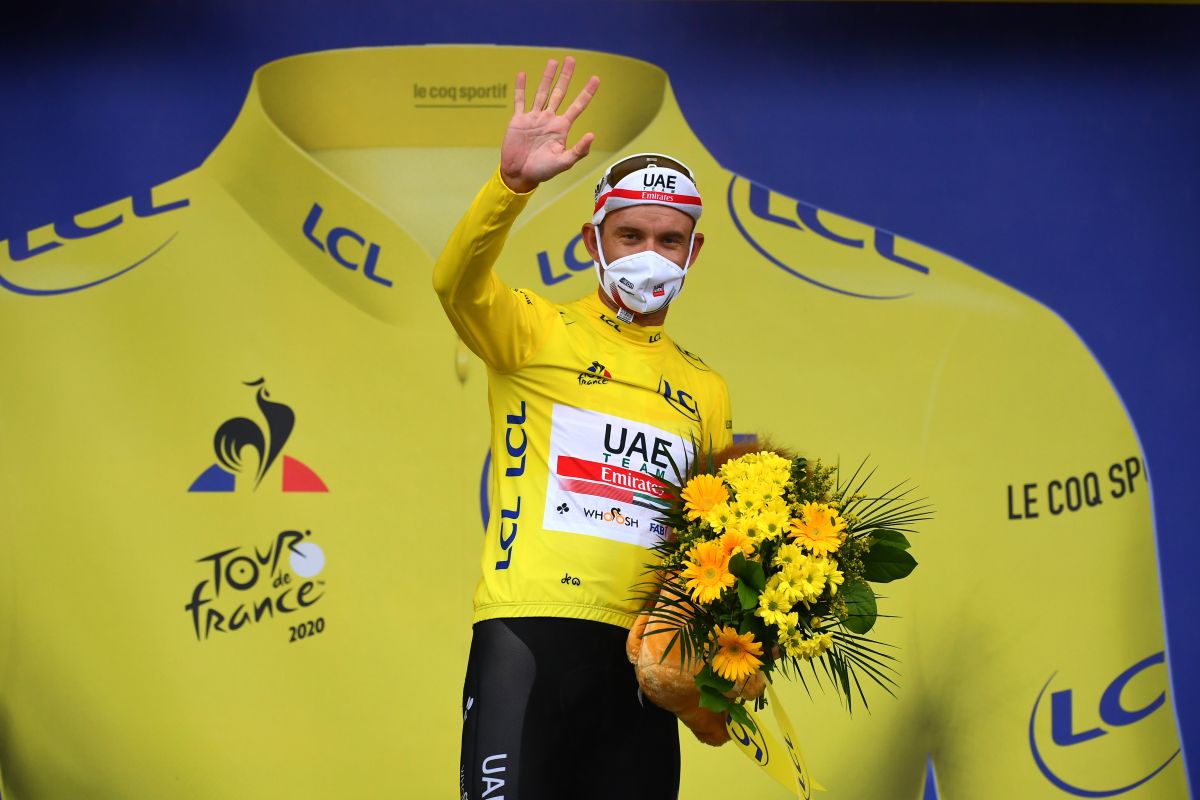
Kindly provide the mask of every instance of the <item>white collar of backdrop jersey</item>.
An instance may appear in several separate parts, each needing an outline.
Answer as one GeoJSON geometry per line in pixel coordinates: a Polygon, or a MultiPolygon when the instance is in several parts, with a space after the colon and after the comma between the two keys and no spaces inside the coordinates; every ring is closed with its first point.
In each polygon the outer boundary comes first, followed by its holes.
{"type": "MultiPolygon", "coordinates": [[[[475,45],[339,49],[295,56],[269,63],[257,70],[241,112],[228,134],[200,168],[199,176],[215,180],[284,251],[336,294],[374,316],[392,323],[411,316],[415,282],[424,285],[445,236],[466,210],[476,190],[496,167],[500,138],[511,114],[512,78],[568,51],[561,49],[475,45]],[[389,173],[373,178],[361,169],[352,175],[325,154],[420,152],[420,148],[461,150],[462,155],[484,159],[479,173],[453,176],[464,183],[462,199],[437,218],[446,231],[438,236],[422,235],[409,212],[388,201],[387,194],[417,193],[441,179],[436,174],[414,179],[407,173],[389,173]],[[332,231],[343,237],[337,244],[352,255],[335,264],[329,238],[332,231]],[[364,275],[374,245],[371,277],[364,275]],[[468,98],[463,87],[479,89],[468,98]]],[[[577,59],[577,75],[600,74],[605,84],[588,109],[586,127],[597,134],[591,158],[536,192],[515,227],[497,271],[515,286],[536,282],[536,250],[562,246],[559,242],[543,242],[528,255],[533,274],[505,275],[520,252],[520,229],[542,213],[562,218],[564,242],[582,214],[585,218],[609,153],[650,149],[645,145],[667,141],[681,157],[707,165],[712,159],[687,128],[664,71],[646,62],[606,53],[570,51],[577,59]]]]}

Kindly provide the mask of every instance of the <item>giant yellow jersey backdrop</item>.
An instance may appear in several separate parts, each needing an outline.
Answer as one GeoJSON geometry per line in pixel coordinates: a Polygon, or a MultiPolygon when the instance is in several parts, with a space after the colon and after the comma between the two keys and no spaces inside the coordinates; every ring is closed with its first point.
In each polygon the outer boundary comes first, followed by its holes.
{"type": "MultiPolygon", "coordinates": [[[[487,499],[487,372],[458,340],[429,285],[433,261],[477,189],[492,174],[511,105],[511,76],[561,54],[532,48],[432,47],[345,51],[296,57],[262,68],[228,137],[199,169],[138,195],[8,239],[0,256],[0,492],[0,770],[5,798],[455,797],[460,701],[487,499]]],[[[496,266],[501,279],[561,303],[595,291],[590,262],[578,237],[598,175],[617,153],[666,150],[694,168],[705,203],[706,248],[666,326],[679,346],[698,352],[728,381],[737,433],[765,433],[813,455],[855,463],[870,454],[880,486],[911,477],[938,511],[913,544],[921,568],[888,596],[877,635],[900,646],[898,699],[874,691],[871,712],[848,717],[829,696],[780,687],[811,767],[832,798],[916,798],[931,755],[944,798],[1181,797],[1187,794],[1166,669],[1148,487],[1134,430],[1103,372],[1065,323],[1035,302],[926,246],[771,192],[769,175],[754,180],[725,172],[688,130],[662,71],[630,59],[584,52],[578,71],[600,74],[604,85],[579,127],[597,132],[593,156],[531,197],[496,266]]],[[[711,752],[685,733],[682,798],[788,796],[730,746],[711,752]]]]}

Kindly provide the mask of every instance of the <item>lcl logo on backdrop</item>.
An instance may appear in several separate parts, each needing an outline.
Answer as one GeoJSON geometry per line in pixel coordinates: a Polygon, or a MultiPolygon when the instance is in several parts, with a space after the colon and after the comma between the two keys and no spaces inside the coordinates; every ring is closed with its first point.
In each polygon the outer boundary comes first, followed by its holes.
{"type": "Polygon", "coordinates": [[[1080,797],[1095,798],[1113,797],[1132,790],[1151,780],[1179,755],[1178,740],[1169,714],[1159,714],[1166,701],[1166,691],[1153,692],[1154,688],[1166,685],[1165,653],[1159,652],[1137,662],[1114,677],[1098,695],[1068,687],[1063,680],[1049,695],[1049,725],[1045,725],[1046,707],[1043,701],[1058,673],[1052,673],[1035,700],[1029,722],[1029,743],[1034,761],[1047,780],[1063,791],[1080,797]],[[1161,739],[1163,752],[1174,749],[1162,762],[1156,760],[1130,767],[1116,755],[1132,751],[1128,745],[1130,735],[1141,737],[1139,751],[1145,751],[1147,742],[1161,739]],[[1101,778],[1098,770],[1102,765],[1124,769],[1128,772],[1118,777],[1101,778]]]}
{"type": "Polygon", "coordinates": [[[313,203],[303,225],[303,232],[308,241],[319,250],[328,254],[331,259],[343,268],[353,272],[361,267],[363,276],[373,282],[388,288],[393,287],[393,281],[377,273],[382,248],[380,244],[368,241],[364,236],[348,227],[335,225],[329,227],[323,234],[318,231],[325,209],[317,203],[313,203]]]}
{"type": "MultiPolygon", "coordinates": [[[[164,203],[156,203],[151,189],[127,198],[127,212],[110,213],[103,218],[97,216],[103,209],[98,209],[55,222],[51,227],[51,234],[34,236],[40,230],[13,235],[7,241],[9,258],[14,266],[54,251],[65,245],[119,229],[131,219],[145,219],[186,207],[190,201],[186,198],[164,203]],[[89,221],[81,222],[85,216],[89,221]]],[[[176,234],[171,233],[149,249],[138,251],[122,262],[96,267],[97,271],[92,279],[58,286],[30,286],[23,270],[20,277],[0,274],[0,287],[14,293],[29,296],[55,296],[86,290],[119,277],[146,263],[171,243],[176,234]]],[[[70,274],[77,275],[78,265],[73,264],[70,274]]],[[[44,268],[39,266],[33,274],[39,274],[44,268]]],[[[117,203],[112,207],[121,207],[126,203],[117,203]]],[[[28,266],[42,265],[42,260],[28,266]]]]}
{"type": "Polygon", "coordinates": [[[917,259],[915,246],[889,232],[828,214],[815,207],[778,194],[756,183],[734,175],[728,186],[727,201],[731,219],[745,240],[770,263],[791,275],[819,288],[850,297],[873,300],[896,300],[913,295],[931,268],[917,259]]]}

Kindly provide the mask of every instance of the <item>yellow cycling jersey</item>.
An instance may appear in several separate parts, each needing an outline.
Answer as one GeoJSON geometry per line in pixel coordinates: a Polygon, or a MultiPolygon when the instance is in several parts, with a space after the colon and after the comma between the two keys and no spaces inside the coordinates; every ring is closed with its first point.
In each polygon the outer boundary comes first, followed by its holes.
{"type": "Polygon", "coordinates": [[[724,381],[697,356],[673,343],[661,327],[622,322],[594,293],[559,307],[529,291],[509,289],[491,270],[508,232],[529,197],[509,191],[497,172],[480,192],[435,266],[434,282],[450,320],[463,340],[488,366],[489,407],[492,413],[491,462],[492,507],[482,559],[482,579],[475,595],[475,620],[514,616],[566,616],[631,627],[640,607],[632,587],[643,580],[651,554],[646,550],[666,533],[658,521],[672,484],[678,485],[692,462],[732,443],[730,406],[724,381]]]}
{"type": "MultiPolygon", "coordinates": [[[[633,542],[593,535],[620,502],[569,491],[558,503],[602,513],[569,529],[557,515],[548,468],[561,456],[605,463],[604,430],[615,450],[621,433],[600,413],[632,422],[624,446],[629,481],[641,480],[633,430],[721,437],[720,384],[663,342],[631,343],[573,302],[596,290],[591,263],[577,235],[593,206],[592,187],[618,154],[666,150],[693,168],[706,201],[703,254],[670,313],[671,335],[718,367],[738,402],[736,433],[763,434],[828,461],[854,466],[868,455],[877,487],[910,478],[938,515],[913,538],[916,573],[887,591],[876,635],[898,647],[896,699],[866,686],[871,712],[848,716],[832,696],[777,682],[813,774],[834,798],[918,798],[929,758],[943,798],[1186,797],[1161,619],[1148,474],[1129,418],[1099,366],[1071,330],[1037,302],[922,244],[771,191],[766,184],[726,171],[688,129],[665,75],[653,65],[602,53],[578,53],[578,75],[599,74],[604,84],[577,127],[597,135],[591,156],[526,199],[492,268],[547,349],[516,354],[524,368],[501,374],[465,349],[481,339],[448,323],[428,275],[464,210],[495,166],[497,148],[511,113],[511,77],[563,53],[487,46],[384,48],[301,55],[262,67],[230,132],[200,168],[157,187],[0,241],[0,792],[6,798],[454,797],[458,789],[460,699],[473,613],[490,613],[488,602],[556,603],[592,596],[601,606],[614,592],[598,586],[582,555],[643,552],[633,542]],[[557,402],[568,425],[601,427],[597,441],[559,447],[553,437],[557,402]],[[520,483],[516,451],[527,437],[547,471],[543,482],[520,483]],[[670,405],[681,389],[698,402],[699,426],[670,405]],[[518,431],[522,399],[538,430],[518,431]],[[655,343],[662,360],[628,357],[655,343]],[[481,612],[472,612],[483,552],[481,612]]],[[[681,798],[789,796],[729,746],[715,751],[684,738],[681,798]]],[[[594,466],[566,479],[594,482],[594,466]]]]}

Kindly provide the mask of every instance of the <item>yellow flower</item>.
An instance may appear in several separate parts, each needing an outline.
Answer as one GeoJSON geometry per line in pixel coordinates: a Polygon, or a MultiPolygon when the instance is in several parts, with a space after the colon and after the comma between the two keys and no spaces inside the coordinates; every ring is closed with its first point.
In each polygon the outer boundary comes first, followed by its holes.
{"type": "Polygon", "coordinates": [[[832,633],[822,633],[814,636],[810,641],[814,643],[813,646],[816,655],[822,654],[830,649],[832,645],[832,633]]]}
{"type": "Polygon", "coordinates": [[[756,541],[762,538],[762,530],[760,526],[760,520],[757,514],[748,514],[740,520],[739,525],[740,530],[748,537],[752,540],[756,541]]]}
{"type": "Polygon", "coordinates": [[[785,519],[789,517],[790,513],[790,508],[785,498],[777,498],[768,502],[765,508],[763,509],[763,513],[777,514],[782,515],[785,519]]]}
{"type": "Polygon", "coordinates": [[[807,558],[800,547],[794,544],[786,544],[779,547],[774,558],[773,562],[775,566],[783,568],[791,564],[797,563],[807,558]]]}
{"type": "Polygon", "coordinates": [[[781,636],[780,643],[787,655],[796,658],[804,657],[807,641],[803,637],[798,629],[790,629],[786,636],[781,636]]]}
{"type": "Polygon", "coordinates": [[[713,506],[703,520],[716,532],[720,533],[736,519],[727,501],[713,506]]]}
{"type": "Polygon", "coordinates": [[[685,503],[688,518],[692,520],[701,519],[712,510],[714,506],[726,502],[729,498],[728,490],[720,479],[712,475],[702,474],[690,479],[680,495],[685,503]]]}
{"type": "Polygon", "coordinates": [[[829,650],[832,645],[832,633],[822,633],[806,639],[799,635],[791,636],[784,642],[785,652],[790,656],[808,659],[813,659],[829,650]]]}
{"type": "Polygon", "coordinates": [[[838,586],[844,584],[844,575],[838,568],[838,564],[836,560],[822,557],[816,560],[819,564],[823,574],[829,587],[831,596],[836,594],[838,586]]]}
{"type": "Polygon", "coordinates": [[[787,621],[787,616],[793,606],[784,592],[767,589],[759,596],[759,605],[754,614],[760,617],[768,624],[778,625],[787,621]]]}
{"type": "Polygon", "coordinates": [[[790,536],[807,549],[816,554],[822,555],[836,551],[841,545],[846,524],[839,516],[836,509],[831,509],[827,504],[807,503],[801,507],[801,520],[792,520],[790,536]]]}
{"type": "Polygon", "coordinates": [[[778,634],[781,641],[790,636],[799,635],[800,629],[799,617],[798,613],[793,611],[783,615],[783,619],[776,623],[778,634]]]}
{"type": "Polygon", "coordinates": [[[766,539],[774,539],[780,536],[788,525],[788,518],[786,514],[768,510],[760,514],[757,526],[761,536],[766,539]]]}
{"type": "Polygon", "coordinates": [[[717,598],[727,588],[733,585],[736,577],[728,571],[728,557],[719,541],[703,541],[691,548],[687,555],[686,568],[681,572],[681,576],[688,579],[686,589],[692,593],[692,601],[698,603],[707,603],[717,598]]]}
{"type": "Polygon", "coordinates": [[[815,561],[810,559],[802,563],[789,566],[788,571],[792,573],[793,581],[804,600],[811,603],[819,597],[825,586],[825,576],[819,565],[815,561]]]}
{"type": "Polygon", "coordinates": [[[717,630],[717,644],[720,648],[713,658],[713,669],[719,675],[729,680],[740,681],[752,675],[763,662],[756,656],[762,656],[762,644],[754,640],[753,634],[749,632],[739,635],[733,627],[725,626],[717,630]]]}
{"type": "Polygon", "coordinates": [[[732,527],[724,533],[720,540],[721,545],[727,557],[731,557],[734,553],[739,551],[748,557],[753,554],[755,547],[754,541],[744,532],[735,527],[732,527]]]}
{"type": "Polygon", "coordinates": [[[789,568],[775,574],[768,579],[767,586],[767,591],[780,591],[790,602],[794,603],[803,599],[803,594],[800,590],[797,584],[797,579],[789,568]]]}
{"type": "Polygon", "coordinates": [[[748,486],[739,490],[734,501],[734,508],[743,515],[753,514],[757,509],[757,507],[763,504],[754,486],[748,486]]]}

